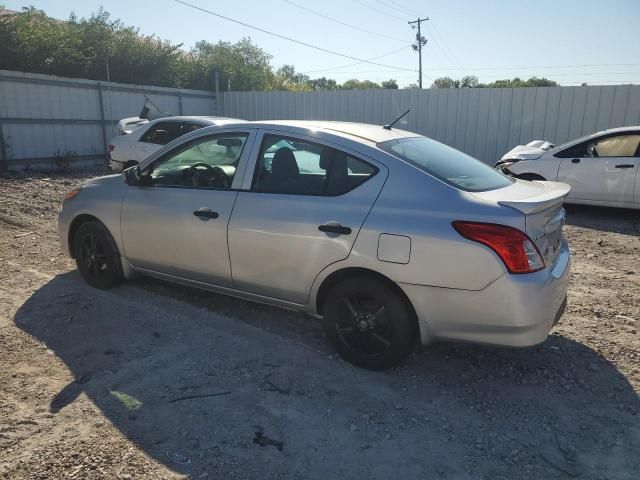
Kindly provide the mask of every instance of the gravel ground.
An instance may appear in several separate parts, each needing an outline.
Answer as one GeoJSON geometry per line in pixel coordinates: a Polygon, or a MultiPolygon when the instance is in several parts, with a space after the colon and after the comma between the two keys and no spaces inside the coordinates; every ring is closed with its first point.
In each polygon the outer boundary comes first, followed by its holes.
{"type": "Polygon", "coordinates": [[[637,211],[569,207],[566,231],[574,257],[568,311],[547,341],[534,349],[514,350],[442,343],[418,350],[403,365],[384,372],[367,372],[338,360],[324,340],[317,322],[300,314],[144,279],[104,292],[84,286],[71,261],[61,255],[57,238],[56,214],[60,196],[75,183],[97,172],[64,175],[24,174],[0,179],[0,479],[102,478],[296,478],[563,479],[637,479],[640,466],[640,217],[637,211]]]}

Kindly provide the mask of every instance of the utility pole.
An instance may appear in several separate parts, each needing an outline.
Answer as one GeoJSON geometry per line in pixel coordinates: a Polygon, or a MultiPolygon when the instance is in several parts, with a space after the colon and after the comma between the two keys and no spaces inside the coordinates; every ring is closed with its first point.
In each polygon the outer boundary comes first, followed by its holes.
{"type": "Polygon", "coordinates": [[[429,17],[423,18],[419,17],[417,20],[408,22],[412,29],[416,28],[416,23],[417,25],[416,43],[413,44],[412,47],[414,51],[418,51],[419,55],[419,77],[418,81],[419,89],[422,89],[422,46],[426,45],[427,41],[421,34],[421,23],[429,20],[429,17]]]}

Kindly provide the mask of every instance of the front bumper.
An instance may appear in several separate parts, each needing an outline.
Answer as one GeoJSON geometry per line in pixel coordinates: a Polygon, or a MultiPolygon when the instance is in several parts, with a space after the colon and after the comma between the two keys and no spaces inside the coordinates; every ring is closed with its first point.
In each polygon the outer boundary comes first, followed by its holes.
{"type": "Polygon", "coordinates": [[[527,347],[543,342],[564,311],[570,271],[570,256],[567,241],[563,240],[560,252],[553,265],[538,272],[521,275],[505,274],[482,290],[474,291],[405,284],[399,284],[412,303],[419,318],[422,344],[439,339],[444,339],[516,347],[527,347]]]}
{"type": "Polygon", "coordinates": [[[111,159],[110,162],[110,168],[112,172],[118,173],[123,171],[126,163],[111,159]]]}

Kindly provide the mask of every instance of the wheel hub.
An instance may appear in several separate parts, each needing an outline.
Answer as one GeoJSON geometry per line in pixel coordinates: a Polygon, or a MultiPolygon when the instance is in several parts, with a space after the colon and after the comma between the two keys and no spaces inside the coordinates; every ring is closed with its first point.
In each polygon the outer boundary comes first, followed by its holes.
{"type": "Polygon", "coordinates": [[[364,332],[373,329],[373,323],[370,317],[370,315],[366,314],[357,314],[355,320],[356,325],[359,331],[364,332]]]}

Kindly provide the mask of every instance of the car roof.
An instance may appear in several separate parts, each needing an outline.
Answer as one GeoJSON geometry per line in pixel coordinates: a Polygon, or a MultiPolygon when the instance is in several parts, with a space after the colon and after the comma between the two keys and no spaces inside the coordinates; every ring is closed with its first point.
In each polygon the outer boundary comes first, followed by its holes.
{"type": "Polygon", "coordinates": [[[151,120],[151,122],[156,123],[164,121],[198,121],[211,124],[212,125],[219,125],[229,123],[242,122],[246,122],[243,120],[227,117],[217,116],[171,116],[167,117],[162,117],[151,120]]]}
{"type": "Polygon", "coordinates": [[[275,127],[286,127],[282,130],[321,130],[336,135],[346,137],[356,137],[360,141],[364,140],[369,142],[376,143],[403,138],[416,137],[421,136],[418,134],[399,129],[393,128],[389,130],[384,128],[380,125],[376,125],[363,123],[331,121],[312,120],[271,120],[267,121],[259,121],[247,122],[243,125],[254,127],[267,129],[275,127]]]}

